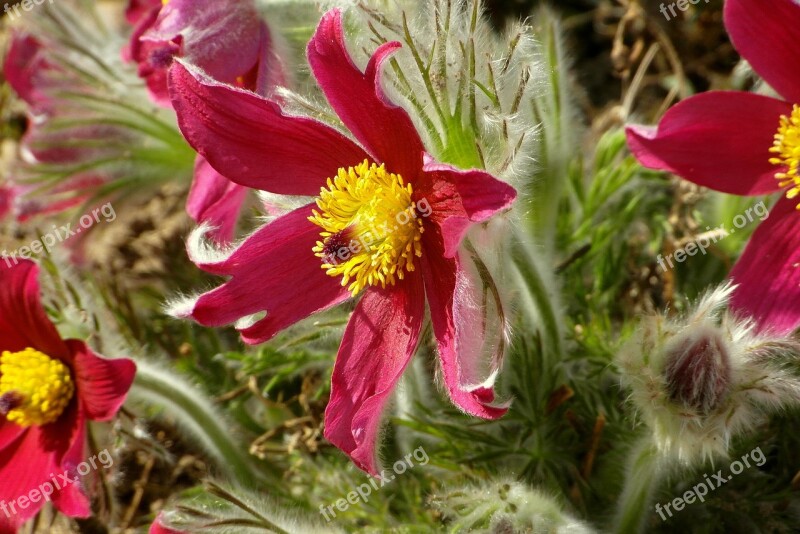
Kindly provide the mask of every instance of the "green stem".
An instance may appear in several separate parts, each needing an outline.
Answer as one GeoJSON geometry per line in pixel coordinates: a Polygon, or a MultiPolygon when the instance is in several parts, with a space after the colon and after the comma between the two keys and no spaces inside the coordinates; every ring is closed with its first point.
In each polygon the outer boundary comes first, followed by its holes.
{"type": "Polygon", "coordinates": [[[614,525],[613,532],[620,534],[635,534],[642,531],[650,511],[649,507],[656,489],[662,478],[663,474],[660,454],[652,440],[651,436],[646,436],[631,449],[628,468],[623,490],[617,504],[617,512],[614,525]]]}
{"type": "Polygon", "coordinates": [[[533,325],[542,332],[545,353],[552,357],[543,368],[547,369],[552,368],[550,364],[560,360],[563,354],[562,344],[563,334],[558,309],[558,296],[555,290],[556,285],[553,273],[546,273],[540,265],[541,259],[536,257],[528,248],[524,236],[518,236],[514,241],[514,262],[518,274],[528,290],[523,296],[523,303],[528,305],[531,320],[535,317],[540,318],[540,324],[533,325]]]}

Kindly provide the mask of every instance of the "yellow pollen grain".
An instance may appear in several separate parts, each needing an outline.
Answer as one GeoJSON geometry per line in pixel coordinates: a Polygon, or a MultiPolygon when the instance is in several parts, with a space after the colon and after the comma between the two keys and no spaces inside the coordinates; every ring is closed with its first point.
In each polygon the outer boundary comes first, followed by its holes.
{"type": "Polygon", "coordinates": [[[23,427],[47,425],[56,421],[68,406],[75,392],[75,385],[69,369],[64,363],[32,348],[27,348],[19,352],[3,351],[0,357],[0,397],[9,394],[18,396],[18,404],[5,415],[7,420],[23,427]]]}
{"type": "Polygon", "coordinates": [[[377,166],[366,161],[354,167],[340,168],[335,178],[329,178],[316,201],[317,206],[309,220],[321,228],[320,239],[312,250],[322,261],[322,268],[332,277],[342,276],[341,283],[355,296],[367,286],[385,287],[405,278],[405,273],[415,271],[414,259],[422,255],[421,236],[425,229],[413,200],[412,184],[406,184],[401,176],[387,171],[384,165],[377,166]]]}
{"type": "MultiPolygon", "coordinates": [[[[800,166],[800,106],[794,105],[790,116],[781,115],[778,130],[774,137],[773,146],[768,150],[776,156],[769,159],[770,163],[786,167],[785,171],[776,173],[775,177],[779,182],[779,186],[783,188],[788,187],[785,194],[788,199],[792,199],[800,195],[800,177],[798,173],[800,166]]],[[[800,203],[796,207],[800,211],[800,203]]]]}

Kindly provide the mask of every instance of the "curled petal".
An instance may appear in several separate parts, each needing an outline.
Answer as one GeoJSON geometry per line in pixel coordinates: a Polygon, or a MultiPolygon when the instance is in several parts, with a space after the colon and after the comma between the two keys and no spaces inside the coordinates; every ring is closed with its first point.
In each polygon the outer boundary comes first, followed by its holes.
{"type": "Polygon", "coordinates": [[[383,289],[375,287],[368,289],[358,304],[347,326],[332,375],[331,396],[325,415],[325,437],[350,456],[354,463],[363,470],[376,476],[379,471],[376,448],[382,413],[391,394],[416,349],[424,315],[424,292],[420,275],[414,271],[400,284],[383,289]]]}
{"type": "MultiPolygon", "coordinates": [[[[444,380],[453,403],[468,414],[489,419],[499,418],[507,412],[507,405],[496,405],[493,385],[500,366],[500,357],[486,358],[486,341],[493,338],[500,346],[504,342],[501,322],[492,326],[501,332],[491,332],[487,314],[489,303],[484,301],[494,298],[483,291],[476,280],[477,273],[469,273],[465,268],[465,262],[460,258],[444,258],[441,252],[442,243],[440,238],[438,244],[428,240],[423,258],[426,290],[434,333],[437,340],[444,380]]],[[[502,353],[502,346],[493,349],[502,353]]]]}
{"type": "Polygon", "coordinates": [[[446,164],[437,162],[426,154],[425,176],[417,190],[418,206],[423,199],[427,201],[431,209],[430,218],[440,227],[444,242],[444,256],[451,258],[455,256],[464,236],[472,224],[486,221],[498,212],[509,208],[516,198],[516,190],[504,182],[498,180],[484,171],[474,170],[463,171],[446,164]]]}
{"type": "Polygon", "coordinates": [[[111,360],[98,357],[88,348],[84,342],[76,340],[68,340],[67,343],[73,356],[73,365],[78,392],[86,415],[89,419],[99,421],[108,421],[114,417],[124,402],[136,374],[136,364],[130,359],[117,359],[111,360]]]}
{"type": "Polygon", "coordinates": [[[667,111],[657,128],[630,126],[626,129],[628,144],[632,152],[642,165],[649,168],[669,171],[697,184],[719,191],[739,195],[759,195],[778,191],[778,182],[774,177],[780,168],[770,163],[770,149],[782,115],[791,115],[791,105],[776,99],[750,93],[713,91],[699,94],[681,102],[667,111]]]}
{"type": "MultiPolygon", "coordinates": [[[[387,43],[379,47],[372,56],[364,74],[354,63],[346,48],[340,10],[332,10],[324,15],[308,46],[308,58],[314,75],[332,107],[348,128],[374,158],[388,167],[389,171],[400,174],[409,180],[414,180],[421,166],[424,148],[415,127],[405,110],[391,103],[382,88],[380,71],[383,62],[401,45],[397,42],[387,43]]],[[[355,160],[349,166],[359,162],[355,160]]]]}

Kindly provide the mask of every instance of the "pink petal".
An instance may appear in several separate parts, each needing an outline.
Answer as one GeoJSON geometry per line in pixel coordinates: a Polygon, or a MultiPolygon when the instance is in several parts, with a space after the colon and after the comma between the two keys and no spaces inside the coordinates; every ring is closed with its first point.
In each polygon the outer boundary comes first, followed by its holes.
{"type": "Polygon", "coordinates": [[[773,208],[767,219],[759,225],[729,276],[739,285],[732,298],[732,307],[746,315],[752,315],[762,330],[768,329],[778,333],[789,332],[800,326],[800,234],[797,229],[800,218],[800,211],[794,209],[798,201],[781,198],[773,208]]]}
{"type": "Polygon", "coordinates": [[[649,168],[669,171],[697,184],[723,192],[739,195],[759,195],[777,191],[779,187],[774,175],[781,169],[770,163],[770,148],[779,125],[780,116],[791,114],[791,105],[776,99],[750,93],[713,91],[699,94],[681,102],[667,111],[656,129],[630,125],[626,130],[628,143],[632,152],[642,165],[649,168]]]}
{"type": "Polygon", "coordinates": [[[287,68],[281,56],[275,49],[271,33],[267,24],[262,22],[261,27],[259,48],[260,52],[257,68],[255,70],[255,79],[254,83],[245,83],[244,87],[253,91],[262,96],[269,98],[273,97],[274,89],[279,86],[284,87],[291,85],[287,68]]]}
{"type": "MultiPolygon", "coordinates": [[[[74,444],[79,443],[81,447],[78,463],[84,461],[83,443],[85,438],[83,422],[74,403],[56,423],[42,427],[29,427],[15,440],[2,449],[0,460],[0,502],[10,503],[16,501],[20,496],[27,495],[50,482],[67,468],[62,461],[78,448],[74,444]]],[[[62,512],[72,517],[88,517],[91,513],[88,499],[81,493],[79,485],[70,485],[59,490],[53,485],[52,499],[62,512]]],[[[44,499],[23,509],[16,506],[17,513],[10,522],[23,522],[34,516],[45,504],[44,499]]]]}
{"type": "Polygon", "coordinates": [[[280,194],[316,196],[328,178],[336,175],[339,168],[350,166],[369,158],[363,150],[333,129],[315,120],[284,115],[277,104],[252,93],[221,84],[196,71],[191,71],[184,65],[176,63],[171,70],[171,93],[180,128],[189,142],[222,175],[244,186],[280,194]]]}
{"type": "MultiPolygon", "coordinates": [[[[3,482],[0,486],[0,503],[15,503],[20,496],[28,495],[50,479],[50,473],[56,472],[58,466],[54,460],[54,455],[44,450],[42,442],[42,433],[40,427],[30,427],[24,432],[17,439],[2,450],[0,456],[0,478],[3,482]]],[[[24,510],[15,504],[15,510],[11,512],[10,523],[16,527],[34,516],[44,506],[44,501],[33,503],[24,510]]],[[[0,517],[4,517],[6,513],[0,513],[0,517]]]]}
{"type": "Polygon", "coordinates": [[[424,315],[424,293],[420,273],[414,272],[403,281],[384,289],[374,287],[367,290],[353,313],[346,329],[333,371],[331,387],[331,397],[325,413],[325,438],[349,455],[357,467],[376,476],[379,470],[376,454],[376,445],[383,411],[390,396],[416,349],[424,315]]]}
{"type": "Polygon", "coordinates": [[[727,31],[736,49],[761,77],[780,94],[789,101],[800,102],[800,75],[797,71],[797,66],[800,62],[800,49],[792,30],[800,24],[800,6],[792,0],[771,0],[767,3],[759,0],[726,0],[724,7],[724,20],[727,31]]]}
{"type": "Polygon", "coordinates": [[[311,213],[311,205],[307,205],[283,216],[263,227],[247,239],[226,260],[216,263],[198,263],[198,267],[219,275],[228,275],[232,278],[221,286],[201,296],[187,315],[206,326],[221,326],[266,310],[268,315],[251,326],[242,330],[242,338],[246,343],[255,344],[266,341],[283,329],[306,317],[347,300],[351,295],[340,285],[340,280],[327,275],[321,267],[321,260],[315,256],[312,250],[320,235],[320,228],[306,219],[311,213]]]}
{"type": "Polygon", "coordinates": [[[91,472],[82,478],[77,468],[80,464],[87,461],[86,421],[83,411],[79,408],[70,411],[70,416],[64,416],[55,423],[42,428],[49,434],[42,439],[60,443],[58,447],[67,446],[66,450],[61,457],[56,456],[56,461],[59,466],[57,471],[53,471],[56,477],[61,473],[67,472],[75,482],[56,491],[53,496],[53,503],[60,512],[69,517],[85,518],[91,516],[92,512],[85,481],[93,479],[97,474],[91,472]]]}
{"type": "Polygon", "coordinates": [[[8,83],[21,98],[32,107],[37,108],[45,99],[36,86],[37,72],[43,68],[45,63],[40,53],[42,47],[40,43],[30,35],[22,34],[14,34],[3,67],[3,74],[8,83]]]}
{"type": "MultiPolygon", "coordinates": [[[[346,47],[342,25],[342,15],[340,10],[334,9],[325,14],[308,46],[308,59],[314,75],[332,107],[347,127],[377,161],[386,164],[388,170],[411,180],[418,174],[422,163],[423,145],[416,130],[407,113],[401,108],[391,103],[382,88],[380,71],[383,63],[401,45],[397,42],[387,43],[379,47],[371,58],[364,73],[355,65],[346,47]]],[[[359,160],[352,160],[347,166],[356,164],[359,160]]]]}
{"type": "Polygon", "coordinates": [[[190,63],[205,71],[209,76],[221,82],[232,84],[255,66],[258,60],[261,29],[259,14],[252,0],[225,1],[213,0],[170,0],[161,10],[155,23],[140,39],[154,44],[180,43],[180,56],[190,63]]]}
{"type": "Polygon", "coordinates": [[[227,243],[233,238],[242,205],[246,197],[248,189],[228,180],[211,167],[205,159],[200,156],[196,160],[193,183],[187,199],[187,212],[198,223],[206,222],[215,227],[211,237],[221,243],[227,243]]]}
{"type": "Polygon", "coordinates": [[[451,398],[455,405],[468,414],[489,419],[497,419],[507,412],[507,405],[494,405],[495,397],[493,389],[494,378],[500,367],[500,358],[485,360],[484,344],[487,336],[503,336],[500,332],[486,332],[483,298],[479,293],[474,278],[467,273],[460,258],[447,258],[442,255],[443,245],[441,235],[436,238],[426,233],[426,246],[422,258],[425,275],[425,286],[433,328],[437,341],[444,379],[451,398]]]}
{"type": "Polygon", "coordinates": [[[439,226],[444,237],[444,255],[450,258],[455,256],[463,238],[471,224],[486,221],[498,212],[509,208],[516,198],[516,190],[506,183],[498,180],[484,171],[478,170],[463,171],[436,161],[426,153],[425,160],[425,178],[417,186],[417,204],[425,198],[431,207],[431,220],[439,226]]]}
{"type": "Polygon", "coordinates": [[[0,349],[14,352],[29,348],[33,348],[55,358],[68,359],[69,351],[42,307],[38,279],[39,267],[31,260],[7,258],[0,259],[0,349]]]}
{"type": "Polygon", "coordinates": [[[109,421],[115,416],[124,402],[135,376],[136,366],[132,360],[126,359],[108,359],[100,358],[89,349],[84,342],[76,340],[68,340],[67,343],[73,355],[73,369],[76,380],[78,394],[87,417],[92,420],[99,421],[109,421]]]}
{"type": "Polygon", "coordinates": [[[136,25],[144,17],[154,10],[159,10],[163,5],[163,0],[130,0],[125,12],[125,17],[127,22],[132,25],[136,25]]]}

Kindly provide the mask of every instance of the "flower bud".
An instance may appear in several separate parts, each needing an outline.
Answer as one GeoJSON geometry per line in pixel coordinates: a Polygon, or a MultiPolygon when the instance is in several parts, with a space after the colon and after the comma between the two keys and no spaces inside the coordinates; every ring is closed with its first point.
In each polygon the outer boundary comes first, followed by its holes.
{"type": "Polygon", "coordinates": [[[731,367],[729,351],[720,335],[716,330],[704,328],[691,338],[677,339],[674,347],[666,347],[664,374],[669,398],[674,402],[703,415],[707,415],[718,407],[728,392],[731,380],[731,367]]]}

